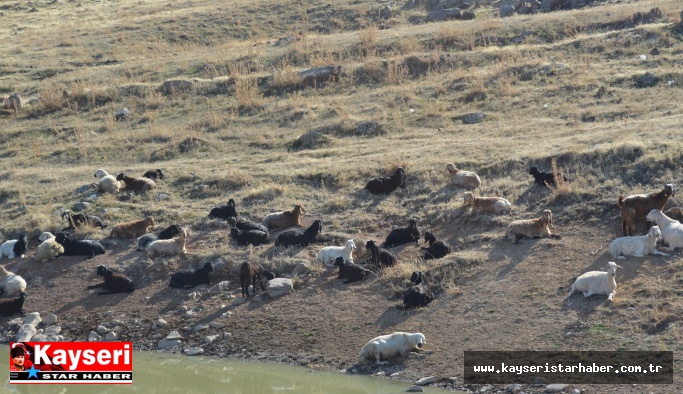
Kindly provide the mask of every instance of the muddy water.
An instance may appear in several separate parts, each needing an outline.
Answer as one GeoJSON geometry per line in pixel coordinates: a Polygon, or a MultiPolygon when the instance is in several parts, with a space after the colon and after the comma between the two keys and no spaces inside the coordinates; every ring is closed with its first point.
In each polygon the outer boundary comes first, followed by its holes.
{"type": "MultiPolygon", "coordinates": [[[[365,394],[404,393],[411,385],[397,382],[388,379],[353,375],[336,372],[310,372],[305,368],[271,363],[239,361],[206,357],[190,357],[182,355],[159,354],[151,352],[133,352],[133,385],[9,385],[9,348],[3,345],[0,349],[0,363],[0,393],[80,393],[89,394],[104,393],[108,394],[125,393],[171,393],[193,394],[198,393],[247,394],[275,393],[280,394],[296,393],[309,394],[365,394]]],[[[425,393],[455,393],[452,391],[425,387],[425,393]]]]}

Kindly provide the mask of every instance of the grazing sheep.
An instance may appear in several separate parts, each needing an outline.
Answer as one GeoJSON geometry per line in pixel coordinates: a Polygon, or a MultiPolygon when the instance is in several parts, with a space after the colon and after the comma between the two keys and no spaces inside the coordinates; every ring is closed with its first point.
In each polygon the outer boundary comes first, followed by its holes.
{"type": "Polygon", "coordinates": [[[385,194],[390,193],[396,190],[404,184],[404,180],[405,172],[403,168],[399,167],[392,176],[377,177],[370,179],[367,183],[364,188],[373,194],[385,194]]]}
{"type": "Polygon", "coordinates": [[[344,247],[332,246],[323,247],[317,254],[317,259],[328,267],[334,267],[336,258],[340,256],[344,258],[344,260],[353,263],[353,258],[352,254],[354,249],[356,249],[355,243],[352,239],[348,239],[344,247]]]}
{"type": "Polygon", "coordinates": [[[470,205],[473,214],[482,213],[508,214],[511,210],[511,203],[503,197],[475,197],[472,192],[466,192],[464,195],[464,201],[465,205],[470,205]]]}
{"type": "Polygon", "coordinates": [[[371,271],[367,270],[360,266],[349,261],[345,261],[344,256],[340,256],[336,258],[333,266],[339,267],[338,279],[348,279],[342,283],[347,284],[363,280],[371,271]]]}
{"type": "Polygon", "coordinates": [[[581,292],[587,298],[594,294],[604,294],[608,295],[608,300],[611,302],[616,291],[617,285],[615,279],[617,268],[624,268],[613,262],[608,262],[608,272],[592,271],[585,273],[578,277],[572,286],[571,292],[569,293],[568,298],[572,296],[574,293],[581,292]]]}
{"type": "Polygon", "coordinates": [[[177,237],[172,239],[157,240],[150,243],[145,249],[146,254],[152,259],[159,255],[166,256],[173,256],[186,253],[185,247],[186,239],[190,234],[188,228],[181,228],[181,230],[177,237]]]}
{"type": "Polygon", "coordinates": [[[86,259],[92,258],[97,255],[104,254],[106,249],[97,241],[91,240],[74,240],[69,238],[67,233],[61,232],[55,236],[55,241],[63,246],[64,251],[60,256],[64,255],[67,256],[87,256],[86,259]]]}
{"type": "MultiPolygon", "coordinates": [[[[529,169],[529,174],[533,176],[536,184],[546,187],[552,186],[556,186],[556,181],[555,176],[553,172],[543,172],[538,169],[537,166],[531,166],[529,169]]],[[[562,175],[563,182],[569,182],[566,176],[562,175]]]]}
{"type": "Polygon", "coordinates": [[[242,218],[233,217],[229,217],[227,220],[231,228],[236,228],[240,230],[255,230],[264,232],[269,234],[268,228],[264,225],[252,222],[242,218]]]}
{"type": "Polygon", "coordinates": [[[64,249],[62,245],[56,242],[55,237],[52,233],[48,232],[44,232],[39,236],[39,240],[43,241],[38,247],[36,252],[34,256],[35,261],[39,263],[50,261],[64,252],[64,249]]]}
{"type": "Polygon", "coordinates": [[[669,245],[667,250],[672,252],[678,247],[683,247],[683,224],[668,217],[658,209],[653,209],[646,216],[647,220],[655,222],[661,230],[661,239],[669,245]]]}
{"type": "Polygon", "coordinates": [[[390,248],[408,243],[415,242],[418,246],[420,237],[420,232],[416,225],[417,221],[414,219],[410,219],[408,227],[399,228],[392,230],[388,235],[383,246],[388,249],[390,248]]]}
{"type": "Polygon", "coordinates": [[[233,217],[235,218],[239,216],[236,210],[236,202],[231,198],[225,206],[218,207],[212,208],[208,216],[210,218],[218,218],[226,220],[233,217]]]}
{"type": "Polygon", "coordinates": [[[377,246],[373,240],[368,240],[365,246],[367,250],[369,250],[371,255],[370,264],[379,268],[392,267],[396,264],[397,260],[395,255],[385,249],[381,249],[377,246]]]}
{"type": "Polygon", "coordinates": [[[97,189],[99,192],[103,192],[115,194],[119,192],[121,185],[119,181],[113,176],[108,174],[104,169],[98,169],[94,175],[97,178],[99,178],[97,185],[97,189]]]}
{"type": "Polygon", "coordinates": [[[122,172],[117,175],[116,180],[125,182],[125,185],[119,190],[124,191],[147,191],[156,188],[156,184],[153,180],[144,177],[140,178],[126,176],[128,175],[122,172]]]}
{"type": "Polygon", "coordinates": [[[661,191],[648,194],[631,195],[625,198],[620,195],[618,199],[618,203],[621,209],[623,235],[632,235],[636,228],[636,220],[642,221],[651,210],[656,209],[661,211],[668,200],[669,197],[675,195],[675,191],[672,184],[666,184],[661,191]]]}
{"type": "Polygon", "coordinates": [[[519,243],[519,239],[524,238],[542,238],[544,237],[561,238],[561,235],[552,234],[549,227],[553,227],[552,220],[552,212],[546,209],[542,213],[541,218],[513,221],[508,227],[506,233],[506,238],[512,240],[515,244],[519,243]]]}
{"type": "Polygon", "coordinates": [[[426,251],[423,257],[425,260],[436,259],[441,258],[452,252],[452,247],[448,243],[444,241],[438,240],[436,238],[432,233],[427,231],[424,235],[425,242],[429,242],[429,247],[425,248],[421,248],[426,251]]]}
{"type": "Polygon", "coordinates": [[[294,209],[290,211],[277,212],[266,215],[263,220],[262,224],[269,229],[280,229],[293,226],[301,226],[300,220],[302,212],[306,212],[301,205],[295,205],[294,209]]]}
{"type": "Polygon", "coordinates": [[[230,237],[236,241],[238,245],[252,245],[256,246],[269,243],[269,235],[268,233],[256,230],[240,230],[236,228],[232,228],[230,233],[230,237]]]}
{"type": "Polygon", "coordinates": [[[27,248],[27,236],[25,233],[21,233],[17,240],[9,240],[0,245],[0,261],[5,255],[10,259],[14,258],[18,256],[22,259],[25,257],[25,253],[27,248]]]}
{"type": "Polygon", "coordinates": [[[433,293],[423,283],[412,287],[405,292],[403,296],[403,308],[408,309],[422,307],[426,307],[434,298],[433,293]]]}
{"type": "Polygon", "coordinates": [[[173,224],[163,230],[157,235],[149,233],[143,235],[138,238],[136,242],[137,246],[137,250],[142,251],[152,242],[156,240],[166,240],[171,239],[179,234],[180,234],[181,228],[178,224],[173,224]]]}
{"type": "Polygon", "coordinates": [[[275,276],[270,272],[264,269],[264,268],[261,264],[245,262],[240,266],[240,280],[242,291],[242,297],[249,297],[249,285],[251,284],[253,288],[253,293],[256,294],[257,290],[256,284],[257,280],[260,282],[262,291],[265,291],[265,285],[262,280],[262,277],[266,277],[266,281],[273,280],[275,276]]]}
{"type": "Polygon", "coordinates": [[[69,224],[70,225],[61,231],[74,230],[79,227],[90,226],[102,228],[106,228],[107,226],[101,218],[97,216],[84,214],[76,214],[72,213],[68,210],[65,210],[62,214],[62,219],[66,219],[69,224]]]}
{"type": "Polygon", "coordinates": [[[19,312],[22,316],[25,316],[25,312],[23,307],[26,297],[26,293],[22,292],[17,298],[11,299],[0,299],[0,315],[7,316],[11,316],[19,312]]]}
{"type": "Polygon", "coordinates": [[[446,169],[451,175],[451,181],[455,186],[463,188],[469,190],[473,190],[479,188],[481,184],[481,181],[479,177],[476,173],[468,171],[460,170],[452,163],[447,163],[446,169]]]}
{"type": "Polygon", "coordinates": [[[158,179],[163,180],[165,176],[165,175],[162,170],[163,169],[158,169],[154,170],[150,170],[146,172],[143,176],[143,177],[148,178],[154,180],[154,179],[158,179]]]}
{"type": "Polygon", "coordinates": [[[661,252],[656,249],[656,244],[661,235],[661,229],[657,226],[652,226],[647,235],[641,236],[627,236],[615,239],[610,244],[608,249],[613,258],[624,259],[628,256],[643,257],[649,254],[665,256],[669,255],[661,252]]]}
{"type": "Polygon", "coordinates": [[[173,274],[170,280],[169,287],[179,289],[190,287],[195,287],[201,284],[210,284],[209,273],[214,271],[212,264],[210,262],[206,262],[203,267],[200,268],[193,271],[180,271],[173,274]]]}
{"type": "Polygon", "coordinates": [[[395,332],[393,334],[378,336],[367,343],[361,350],[359,354],[360,364],[368,364],[374,362],[377,364],[387,364],[389,361],[381,361],[396,356],[407,356],[411,352],[421,350],[426,343],[426,337],[421,333],[415,333],[395,332]]]}
{"type": "Polygon", "coordinates": [[[313,243],[322,230],[322,220],[316,220],[305,230],[291,230],[279,234],[275,242],[275,246],[281,246],[285,247],[298,246],[302,247],[307,246],[313,243]]]}
{"type": "Polygon", "coordinates": [[[135,287],[133,281],[124,275],[114,273],[107,266],[101,265],[97,267],[97,275],[103,277],[104,281],[101,283],[94,285],[87,286],[87,289],[102,288],[106,291],[98,292],[98,295],[102,295],[120,293],[130,293],[134,291],[135,287]]]}
{"type": "Polygon", "coordinates": [[[418,285],[424,283],[426,284],[426,280],[425,275],[422,271],[414,271],[411,276],[409,280],[414,285],[418,285]]]}
{"type": "Polygon", "coordinates": [[[21,276],[17,275],[12,272],[6,270],[4,266],[0,266],[0,295],[12,295],[17,294],[24,293],[27,285],[25,280],[21,276]]]}
{"type": "Polygon", "coordinates": [[[146,233],[154,228],[154,219],[151,217],[147,217],[147,218],[139,220],[121,223],[120,223],[113,227],[110,234],[109,238],[129,238],[138,237],[146,233]]]}

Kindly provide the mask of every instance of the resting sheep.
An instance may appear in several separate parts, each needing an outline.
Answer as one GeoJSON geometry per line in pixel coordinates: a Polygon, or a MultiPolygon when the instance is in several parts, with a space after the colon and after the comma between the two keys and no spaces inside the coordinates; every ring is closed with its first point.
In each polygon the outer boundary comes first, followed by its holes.
{"type": "Polygon", "coordinates": [[[119,192],[121,185],[119,181],[113,176],[108,174],[104,169],[98,169],[94,175],[97,178],[99,178],[97,185],[97,189],[99,192],[103,192],[115,194],[119,192]]]}
{"type": "Polygon", "coordinates": [[[519,239],[524,238],[542,238],[544,237],[561,238],[561,235],[552,234],[549,228],[553,226],[552,221],[552,212],[546,209],[542,213],[541,218],[513,221],[508,227],[506,233],[506,238],[512,240],[515,244],[519,243],[519,239]]]}
{"type": "Polygon", "coordinates": [[[265,285],[262,280],[262,277],[266,277],[266,281],[273,280],[275,276],[270,272],[264,269],[264,268],[261,264],[245,262],[240,266],[240,280],[242,291],[242,297],[249,297],[249,285],[252,285],[254,295],[257,291],[256,282],[259,281],[261,285],[261,289],[265,291],[265,285]]]}
{"type": "Polygon", "coordinates": [[[76,214],[72,213],[68,210],[65,210],[62,214],[62,219],[66,219],[69,224],[70,225],[61,231],[74,230],[79,227],[90,226],[102,228],[106,228],[107,226],[101,218],[97,216],[84,214],[76,214]]]}
{"type": "Polygon", "coordinates": [[[166,256],[173,256],[186,253],[185,245],[186,243],[186,238],[190,235],[188,228],[181,228],[180,232],[176,238],[152,241],[145,249],[146,254],[152,259],[159,255],[166,256]]]}
{"type": "Polygon", "coordinates": [[[424,247],[421,249],[427,249],[423,257],[425,260],[436,259],[441,258],[452,252],[452,247],[448,243],[444,241],[438,240],[436,238],[432,233],[427,231],[424,235],[425,242],[429,242],[429,247],[425,248],[424,247]]]}
{"type": "Polygon", "coordinates": [[[651,210],[656,209],[661,211],[668,200],[670,196],[675,196],[675,191],[672,184],[666,184],[661,191],[648,194],[631,195],[625,198],[620,195],[618,199],[618,203],[621,209],[623,235],[632,235],[636,228],[636,220],[643,220],[651,210]]]}
{"type": "Polygon", "coordinates": [[[419,230],[417,227],[417,221],[414,219],[410,219],[407,227],[398,228],[391,231],[388,235],[385,241],[383,246],[388,249],[390,248],[408,243],[415,242],[416,245],[419,244],[420,235],[421,235],[419,230]]]}
{"type": "Polygon", "coordinates": [[[138,238],[136,242],[137,246],[137,250],[142,251],[152,242],[156,240],[166,240],[171,239],[179,234],[180,234],[181,228],[178,224],[173,224],[163,230],[157,235],[149,233],[143,235],[138,238]]]}
{"type": "Polygon", "coordinates": [[[587,298],[594,294],[604,294],[608,295],[608,300],[611,302],[616,291],[617,285],[615,279],[617,268],[624,268],[613,262],[609,262],[606,268],[608,268],[608,272],[592,271],[585,273],[578,277],[572,286],[571,292],[569,293],[568,298],[572,296],[574,293],[581,292],[587,298]]]}
{"type": "Polygon", "coordinates": [[[433,293],[423,283],[414,286],[409,289],[404,293],[403,298],[403,309],[409,309],[414,308],[423,307],[427,306],[434,298],[433,293]]]}
{"type": "Polygon", "coordinates": [[[43,241],[38,247],[36,252],[34,256],[35,261],[39,263],[50,261],[64,252],[64,249],[62,245],[56,242],[55,237],[52,233],[48,232],[44,232],[39,236],[39,240],[43,241]]]}
{"type": "Polygon", "coordinates": [[[119,190],[124,191],[147,191],[156,188],[156,184],[153,180],[144,177],[140,178],[126,176],[128,175],[122,172],[117,175],[116,180],[125,182],[125,185],[119,190]]]}
{"type": "Polygon", "coordinates": [[[94,285],[87,286],[87,289],[102,288],[106,291],[98,292],[98,295],[102,295],[120,293],[130,293],[134,291],[135,287],[133,281],[124,275],[113,273],[107,266],[101,265],[97,267],[97,275],[103,277],[104,281],[101,283],[94,285]]]}
{"type": "Polygon", "coordinates": [[[683,247],[683,224],[668,217],[658,209],[653,209],[646,217],[648,221],[652,221],[656,223],[661,230],[661,237],[668,245],[667,251],[673,251],[679,247],[683,247]]]}
{"type": "Polygon", "coordinates": [[[154,179],[158,179],[163,180],[165,176],[165,175],[162,170],[163,169],[157,169],[155,170],[150,170],[146,172],[143,176],[143,177],[154,180],[154,179]]]}
{"type": "Polygon", "coordinates": [[[399,167],[391,176],[380,177],[376,177],[369,180],[364,188],[373,194],[385,194],[390,193],[396,190],[403,185],[405,172],[403,168],[399,167]]]}
{"type": "Polygon", "coordinates": [[[381,268],[388,267],[392,267],[396,264],[397,260],[395,255],[388,251],[384,249],[378,247],[373,240],[368,240],[365,246],[366,250],[370,251],[370,264],[376,267],[381,268]]]}
{"type": "Polygon", "coordinates": [[[509,201],[501,197],[475,197],[472,192],[466,192],[464,195],[464,203],[471,207],[472,213],[476,214],[481,213],[508,214],[511,210],[511,205],[509,201]]]}
{"type": "Polygon", "coordinates": [[[255,223],[242,218],[230,217],[227,219],[231,228],[236,228],[240,230],[255,230],[264,232],[269,234],[268,228],[261,224],[255,223]]]}
{"type": "Polygon", "coordinates": [[[92,258],[97,255],[104,254],[106,249],[97,241],[91,240],[76,240],[70,239],[66,233],[60,232],[55,236],[55,241],[63,246],[64,252],[60,255],[69,256],[87,256],[86,259],[92,258]]]}
{"type": "Polygon", "coordinates": [[[210,218],[218,218],[226,220],[233,217],[238,217],[238,214],[236,210],[236,204],[234,200],[230,199],[226,205],[219,207],[212,208],[208,216],[210,218]]]}
{"type": "Polygon", "coordinates": [[[315,242],[316,239],[322,230],[322,220],[316,220],[305,230],[291,230],[279,234],[275,242],[275,246],[281,246],[285,247],[298,246],[302,247],[307,246],[315,242]]]}
{"type": "Polygon", "coordinates": [[[473,190],[479,188],[481,184],[481,181],[479,177],[476,173],[468,171],[460,170],[452,163],[447,163],[446,169],[451,175],[451,181],[455,186],[463,188],[469,190],[473,190]]]}
{"type": "Polygon", "coordinates": [[[306,212],[301,205],[295,205],[294,209],[290,211],[277,212],[266,215],[263,220],[262,224],[269,229],[280,229],[293,226],[301,226],[300,220],[302,212],[306,212]]]}
{"type": "Polygon", "coordinates": [[[147,218],[139,220],[121,223],[120,223],[113,227],[110,233],[110,238],[131,238],[138,237],[146,233],[154,228],[154,219],[151,217],[147,217],[147,218]]]}
{"type": "Polygon", "coordinates": [[[352,239],[348,239],[344,247],[332,246],[323,247],[317,254],[317,259],[328,267],[334,267],[336,258],[341,256],[346,261],[353,263],[353,251],[356,247],[354,242],[352,239]]]}
{"type": "Polygon", "coordinates": [[[210,262],[206,262],[203,267],[200,268],[193,271],[180,271],[173,274],[170,280],[169,287],[179,289],[190,287],[195,287],[201,284],[210,284],[209,273],[214,271],[212,264],[210,262]]]}
{"type": "Polygon", "coordinates": [[[0,261],[5,255],[10,259],[14,258],[18,256],[22,259],[25,257],[25,253],[27,248],[27,235],[22,232],[16,240],[9,240],[0,245],[0,261]]]}
{"type": "Polygon", "coordinates": [[[342,283],[347,284],[363,280],[371,271],[367,270],[360,266],[349,261],[345,261],[344,256],[340,256],[336,258],[333,266],[339,267],[338,279],[348,279],[342,283]]]}
{"type": "MultiPolygon", "coordinates": [[[[555,176],[553,172],[543,172],[538,169],[537,166],[531,166],[529,169],[529,174],[533,176],[536,184],[546,187],[551,186],[556,186],[556,181],[555,176]]],[[[561,175],[564,182],[569,182],[565,175],[561,175]]]]}
{"type": "Polygon", "coordinates": [[[240,230],[236,228],[232,228],[230,233],[230,237],[236,241],[238,245],[251,245],[256,246],[264,244],[268,244],[270,242],[268,233],[257,230],[240,230]]]}
{"type": "Polygon", "coordinates": [[[411,276],[409,280],[414,285],[418,285],[424,283],[426,283],[425,274],[421,271],[414,271],[411,276]]]}
{"type": "Polygon", "coordinates": [[[661,235],[661,229],[657,226],[652,226],[647,235],[639,236],[628,236],[617,238],[611,242],[608,249],[613,258],[624,259],[628,256],[643,257],[649,254],[665,256],[669,255],[656,250],[657,241],[661,235]]]}
{"type": "Polygon", "coordinates": [[[26,293],[21,292],[17,298],[11,299],[0,299],[0,315],[7,316],[11,316],[19,312],[22,316],[25,316],[25,312],[23,307],[26,297],[26,293]]]}
{"type": "Polygon", "coordinates": [[[393,334],[378,336],[367,343],[361,350],[359,354],[360,364],[368,364],[374,362],[377,364],[387,364],[389,361],[381,361],[396,356],[407,356],[411,352],[421,350],[426,343],[425,335],[418,333],[395,332],[393,334]]]}
{"type": "Polygon", "coordinates": [[[0,295],[12,295],[17,294],[24,293],[26,289],[26,282],[21,276],[17,275],[12,272],[6,270],[4,266],[0,266],[0,295]]]}

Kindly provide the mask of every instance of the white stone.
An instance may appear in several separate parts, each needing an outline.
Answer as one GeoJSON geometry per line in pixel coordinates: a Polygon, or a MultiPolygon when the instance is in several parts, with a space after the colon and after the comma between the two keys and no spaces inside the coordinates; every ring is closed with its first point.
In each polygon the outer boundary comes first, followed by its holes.
{"type": "Polygon", "coordinates": [[[177,330],[173,330],[167,335],[166,339],[182,339],[182,337],[177,330]]]}
{"type": "Polygon", "coordinates": [[[117,339],[117,334],[116,336],[115,332],[110,332],[105,335],[104,339],[108,341],[113,341],[117,339]]]}
{"type": "Polygon", "coordinates": [[[93,331],[91,331],[88,338],[88,342],[97,342],[101,340],[102,339],[100,335],[93,331]]]}
{"type": "Polygon", "coordinates": [[[267,285],[266,290],[268,294],[271,298],[277,298],[289,294],[293,291],[293,284],[292,280],[285,278],[276,278],[269,281],[267,285]]]}
{"type": "Polygon", "coordinates": [[[200,347],[192,347],[188,349],[187,348],[185,352],[187,356],[191,356],[200,355],[204,353],[204,349],[200,347]]]}
{"type": "Polygon", "coordinates": [[[43,324],[47,326],[53,325],[54,324],[58,321],[58,317],[54,314],[50,313],[52,314],[48,314],[42,321],[43,324]]]}
{"type": "Polygon", "coordinates": [[[101,325],[97,327],[96,330],[98,334],[102,335],[108,332],[109,331],[105,326],[101,325]]]}
{"type": "Polygon", "coordinates": [[[16,342],[26,342],[30,341],[31,338],[36,335],[37,331],[35,327],[31,324],[26,324],[22,325],[17,334],[16,342]]]}
{"type": "Polygon", "coordinates": [[[418,379],[415,383],[416,385],[421,386],[427,385],[432,383],[436,382],[436,378],[433,376],[428,376],[430,377],[425,377],[418,379]]]}
{"type": "Polygon", "coordinates": [[[167,349],[180,346],[183,342],[179,339],[164,339],[160,341],[159,340],[157,348],[160,350],[165,349],[167,349]]]}
{"type": "Polygon", "coordinates": [[[35,312],[27,314],[24,320],[24,324],[30,324],[36,327],[40,324],[42,320],[39,313],[38,312],[35,312]]]}

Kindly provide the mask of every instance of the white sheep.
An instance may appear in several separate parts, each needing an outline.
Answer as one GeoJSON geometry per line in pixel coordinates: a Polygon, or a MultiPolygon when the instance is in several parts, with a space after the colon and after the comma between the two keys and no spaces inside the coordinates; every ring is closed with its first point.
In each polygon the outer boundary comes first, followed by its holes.
{"type": "Polygon", "coordinates": [[[152,259],[158,255],[173,256],[186,253],[185,245],[187,236],[189,236],[189,230],[185,228],[181,228],[179,235],[175,238],[172,239],[158,240],[152,242],[144,249],[148,256],[152,259]]]}
{"type": "Polygon", "coordinates": [[[487,213],[506,214],[511,211],[511,203],[503,197],[475,197],[472,192],[466,192],[464,195],[464,203],[472,207],[472,213],[487,213]]]}
{"type": "Polygon", "coordinates": [[[4,266],[0,266],[0,294],[7,295],[12,295],[17,294],[24,293],[26,288],[26,281],[20,276],[6,270],[4,266]]]}
{"type": "Polygon", "coordinates": [[[479,177],[476,173],[468,171],[460,170],[452,163],[447,163],[446,169],[451,175],[451,180],[454,185],[464,188],[468,190],[473,190],[479,188],[481,184],[481,181],[479,177]]]}
{"type": "Polygon", "coordinates": [[[647,214],[646,219],[654,222],[660,227],[661,231],[662,239],[669,245],[667,250],[672,252],[678,247],[683,247],[683,224],[666,216],[664,213],[657,209],[653,209],[647,214]]]}
{"type": "Polygon", "coordinates": [[[595,294],[604,294],[608,295],[608,300],[611,302],[616,291],[617,285],[615,279],[617,268],[624,268],[613,262],[609,262],[607,266],[608,272],[596,271],[590,271],[578,277],[572,286],[572,290],[567,298],[571,297],[574,293],[581,292],[587,298],[595,294]]]}
{"type": "Polygon", "coordinates": [[[97,191],[103,192],[117,194],[121,186],[120,182],[113,176],[108,174],[104,169],[98,169],[96,173],[95,172],[95,177],[99,178],[97,185],[97,191]]]}
{"type": "Polygon", "coordinates": [[[550,229],[553,225],[552,220],[552,212],[547,209],[542,212],[541,218],[514,221],[508,226],[505,237],[518,244],[520,238],[541,238],[546,237],[561,238],[561,236],[551,233],[550,229]]]}
{"type": "Polygon", "coordinates": [[[661,252],[656,249],[656,244],[661,235],[661,229],[657,226],[652,226],[647,235],[639,236],[628,236],[617,238],[611,242],[608,249],[613,258],[624,259],[628,256],[643,257],[648,254],[652,254],[664,256],[669,256],[669,255],[661,252]]]}
{"type": "Polygon", "coordinates": [[[344,247],[334,246],[330,246],[324,247],[319,251],[316,258],[328,267],[335,267],[334,263],[337,257],[343,257],[345,261],[349,262],[353,262],[353,258],[352,254],[354,249],[356,249],[355,243],[352,239],[348,239],[344,247]]]}
{"type": "Polygon", "coordinates": [[[62,245],[56,242],[55,237],[52,233],[48,232],[44,232],[39,236],[39,240],[43,241],[38,247],[34,258],[37,262],[41,263],[49,261],[53,259],[63,253],[64,249],[62,245]]]}

